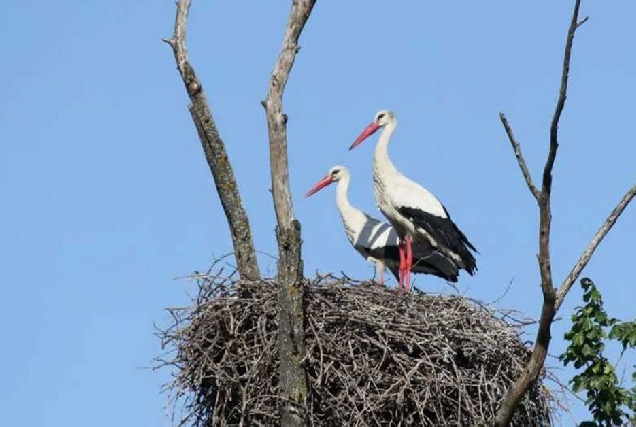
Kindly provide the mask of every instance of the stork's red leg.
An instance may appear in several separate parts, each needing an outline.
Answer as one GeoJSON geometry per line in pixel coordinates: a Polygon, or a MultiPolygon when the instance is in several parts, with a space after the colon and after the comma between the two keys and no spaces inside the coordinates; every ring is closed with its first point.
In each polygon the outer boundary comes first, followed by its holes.
{"type": "Polygon", "coordinates": [[[410,290],[410,278],[413,260],[412,248],[411,243],[411,237],[407,235],[405,239],[406,243],[405,267],[405,288],[407,292],[410,290]]]}
{"type": "Polygon", "coordinates": [[[404,274],[406,262],[406,257],[404,247],[404,243],[402,239],[399,240],[398,246],[400,262],[399,267],[399,272],[398,289],[402,289],[404,280],[404,274]]]}

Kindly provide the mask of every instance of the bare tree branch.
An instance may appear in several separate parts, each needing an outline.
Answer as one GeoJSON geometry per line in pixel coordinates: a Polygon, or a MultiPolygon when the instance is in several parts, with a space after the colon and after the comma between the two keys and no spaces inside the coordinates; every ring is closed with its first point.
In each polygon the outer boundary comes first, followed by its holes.
{"type": "Polygon", "coordinates": [[[566,44],[563,61],[560,87],[558,100],[550,126],[550,146],[548,156],[543,174],[543,183],[542,192],[545,198],[549,198],[551,192],[552,176],[552,172],[558,148],[558,127],[567,96],[568,79],[571,60],[571,52],[575,33],[579,26],[586,22],[589,17],[585,17],[582,21],[578,21],[579,10],[580,6],[580,0],[576,0],[571,22],[568,31],[566,44]]]}
{"type": "Polygon", "coordinates": [[[516,139],[506,117],[504,113],[500,113],[499,116],[507,134],[509,140],[511,144],[518,162],[520,168],[527,185],[530,191],[537,201],[539,201],[540,193],[534,183],[530,172],[523,156],[519,142],[516,139]]]}
{"type": "Polygon", "coordinates": [[[266,111],[269,135],[272,191],[277,222],[276,232],[279,252],[277,280],[280,286],[279,341],[280,369],[280,386],[279,390],[281,418],[281,426],[306,426],[307,381],[303,361],[306,357],[305,338],[304,287],[300,222],[294,219],[290,190],[287,145],[287,117],[282,110],[282,100],[286,84],[299,48],[298,40],[314,6],[316,0],[293,0],[290,16],[287,24],[281,49],[271,76],[267,99],[262,103],[266,111]]]}
{"type": "Polygon", "coordinates": [[[202,85],[188,59],[186,47],[186,31],[190,0],[178,0],[173,36],[163,40],[172,48],[180,75],[182,79],[191,102],[189,109],[203,147],[206,159],[214,179],[215,184],[230,230],[239,273],[242,278],[252,280],[261,279],[248,218],[243,206],[231,164],[226,151],[224,143],[220,137],[217,129],[202,85]]]}
{"type": "Polygon", "coordinates": [[[607,218],[603,224],[596,233],[587,247],[560,287],[556,294],[556,308],[557,312],[570,289],[581,273],[604,238],[612,228],[622,213],[632,200],[636,194],[636,185],[634,185],[623,197],[607,218]]]}
{"type": "Polygon", "coordinates": [[[540,217],[539,260],[544,296],[544,302],[547,293],[550,299],[553,299],[555,290],[552,284],[551,262],[550,258],[551,210],[552,172],[558,148],[558,126],[567,96],[567,91],[572,47],[576,29],[586,21],[587,17],[582,21],[578,22],[580,0],[576,0],[572,17],[566,41],[559,94],[558,100],[550,127],[550,142],[548,155],[544,169],[542,183],[542,188],[539,198],[540,217]]]}
{"type": "Polygon", "coordinates": [[[308,19],[316,0],[293,0],[291,14],[286,28],[282,47],[276,62],[270,79],[267,99],[261,103],[266,110],[270,143],[270,152],[272,187],[276,217],[279,227],[290,227],[293,217],[293,210],[290,191],[288,167],[287,142],[287,116],[282,111],[282,97],[297,53],[300,48],[298,44],[299,37],[308,19]]]}
{"type": "Polygon", "coordinates": [[[554,289],[551,269],[550,250],[552,173],[558,149],[558,126],[566,101],[571,54],[574,36],[577,29],[589,19],[587,17],[579,21],[580,0],[576,0],[572,17],[568,31],[564,55],[559,95],[550,127],[550,144],[543,175],[541,192],[537,190],[532,181],[530,173],[521,153],[520,148],[504,115],[499,115],[513,148],[523,175],[530,190],[537,200],[540,209],[539,252],[538,258],[541,277],[541,286],[544,300],[535,345],[526,367],[511,389],[507,393],[496,416],[495,425],[500,427],[508,425],[516,407],[543,367],[551,338],[551,325],[568,292],[591,258],[596,249],[636,194],[636,185],[630,189],[611,213],[596,234],[558,290],[554,289]]]}
{"type": "Polygon", "coordinates": [[[558,126],[567,96],[567,89],[573,41],[576,30],[587,18],[580,22],[578,20],[580,4],[580,0],[576,0],[573,13],[566,40],[559,95],[550,128],[550,142],[548,155],[544,169],[542,183],[542,189],[537,199],[540,212],[539,239],[539,252],[538,259],[541,278],[541,285],[543,296],[543,304],[535,344],[530,358],[524,370],[512,387],[506,394],[495,419],[495,426],[508,426],[515,410],[522,398],[539,374],[544,364],[547,354],[551,337],[551,328],[556,312],[556,296],[551,269],[550,246],[551,218],[551,204],[552,172],[558,148],[558,126]]]}

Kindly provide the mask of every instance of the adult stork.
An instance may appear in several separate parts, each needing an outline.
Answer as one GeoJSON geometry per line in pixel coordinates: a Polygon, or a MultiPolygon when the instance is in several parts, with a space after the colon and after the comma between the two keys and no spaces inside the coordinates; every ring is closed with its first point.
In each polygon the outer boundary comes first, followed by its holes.
{"type": "Polygon", "coordinates": [[[373,168],[374,192],[376,200],[381,211],[397,231],[400,239],[399,251],[400,261],[400,282],[410,283],[410,268],[413,259],[411,241],[418,243],[427,242],[440,251],[455,264],[458,269],[464,269],[472,276],[477,269],[475,259],[471,251],[478,252],[451,218],[446,208],[433,194],[398,171],[390,159],[388,153],[388,145],[391,137],[397,126],[397,120],[393,111],[381,110],[375,116],[373,120],[362,132],[350,147],[350,151],[377,131],[382,129],[375,151],[373,168]]]}
{"type": "MultiPolygon", "coordinates": [[[[399,266],[400,262],[398,235],[393,227],[372,217],[351,205],[348,196],[348,190],[350,182],[350,173],[346,167],[338,165],[331,168],[327,174],[306,193],[306,198],[337,181],[336,196],[336,203],[339,210],[348,240],[353,246],[366,260],[374,263],[379,282],[383,283],[383,269],[388,268],[399,281],[399,266]]],[[[433,249],[429,242],[413,244],[415,263],[412,267],[412,271],[416,273],[431,274],[456,283],[459,271],[455,263],[448,259],[441,253],[433,249]]],[[[409,283],[405,289],[409,291],[409,283]]],[[[403,284],[400,280],[399,287],[403,284]]]]}

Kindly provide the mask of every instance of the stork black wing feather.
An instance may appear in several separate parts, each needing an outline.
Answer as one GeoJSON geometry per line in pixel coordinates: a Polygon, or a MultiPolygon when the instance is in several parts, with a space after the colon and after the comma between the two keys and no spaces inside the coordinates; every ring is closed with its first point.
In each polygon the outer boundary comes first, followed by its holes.
{"type": "MultiPolygon", "coordinates": [[[[412,272],[418,274],[431,274],[451,282],[456,282],[458,277],[458,270],[454,263],[440,252],[435,250],[429,244],[423,244],[417,243],[413,245],[413,263],[412,272]]],[[[399,281],[397,273],[398,269],[393,266],[399,265],[399,250],[398,246],[384,246],[386,247],[370,249],[365,247],[365,252],[370,256],[377,259],[384,259],[388,267],[399,281]]]]}
{"type": "Polygon", "coordinates": [[[458,255],[464,264],[463,268],[470,274],[474,274],[476,267],[476,261],[469,249],[477,252],[474,246],[451,219],[446,210],[447,219],[416,208],[408,207],[399,207],[396,211],[413,223],[417,227],[421,228],[432,236],[438,244],[447,248],[458,255]]]}

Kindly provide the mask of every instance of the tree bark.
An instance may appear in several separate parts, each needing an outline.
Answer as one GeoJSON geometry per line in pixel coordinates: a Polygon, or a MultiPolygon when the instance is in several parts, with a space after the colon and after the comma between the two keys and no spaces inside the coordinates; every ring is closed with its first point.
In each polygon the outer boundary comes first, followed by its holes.
{"type": "Polygon", "coordinates": [[[241,278],[253,281],[260,279],[260,273],[248,218],[244,208],[232,167],[223,142],[218,133],[202,84],[189,61],[186,48],[186,31],[190,0],[178,0],[174,29],[172,38],[164,39],[172,48],[179,72],[191,102],[189,109],[205,154],[230,230],[238,271],[241,278]]]}
{"type": "Polygon", "coordinates": [[[558,125],[566,100],[572,45],[576,29],[588,19],[579,22],[578,18],[579,14],[580,0],[576,0],[572,17],[566,41],[558,100],[550,127],[550,137],[548,154],[544,168],[542,179],[542,187],[540,192],[533,182],[521,152],[520,147],[514,136],[505,116],[500,113],[500,118],[515,152],[521,171],[528,187],[538,203],[540,220],[539,227],[539,249],[538,260],[541,279],[541,286],[543,297],[543,303],[536,340],[533,350],[524,370],[506,394],[496,416],[494,424],[498,427],[509,425],[515,410],[531,385],[537,378],[545,362],[551,338],[551,328],[556,312],[556,290],[553,285],[553,278],[551,268],[550,246],[551,224],[551,204],[552,172],[558,148],[558,125]]]}
{"type": "Polygon", "coordinates": [[[294,219],[290,190],[287,145],[287,117],[282,110],[282,100],[286,84],[299,48],[298,40],[315,4],[315,0],[293,0],[290,15],[285,32],[282,47],[270,78],[268,95],[263,104],[266,111],[270,146],[270,153],[272,192],[277,223],[276,232],[278,248],[277,282],[280,287],[279,337],[280,375],[279,389],[281,426],[302,426],[307,424],[307,382],[304,363],[306,353],[305,342],[304,284],[301,248],[302,243],[300,222],[294,219]]]}

